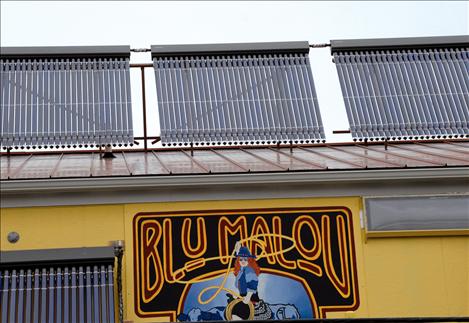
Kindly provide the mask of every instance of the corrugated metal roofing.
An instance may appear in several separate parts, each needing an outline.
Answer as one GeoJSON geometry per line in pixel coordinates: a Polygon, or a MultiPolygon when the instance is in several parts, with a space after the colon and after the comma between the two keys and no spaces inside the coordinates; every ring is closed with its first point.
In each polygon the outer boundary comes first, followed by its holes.
{"type": "Polygon", "coordinates": [[[86,54],[79,48],[39,48],[34,55],[34,49],[16,49],[2,48],[1,71],[2,88],[0,93],[1,117],[0,131],[2,147],[27,146],[57,146],[87,144],[124,144],[133,143],[133,134],[129,63],[130,51],[123,57],[122,47],[103,48],[86,54]]]}
{"type": "Polygon", "coordinates": [[[400,45],[395,39],[388,47],[385,40],[376,40],[372,42],[360,41],[353,49],[353,43],[337,43],[333,51],[353,139],[416,139],[448,137],[469,137],[469,42],[467,37],[450,38],[440,42],[433,39],[417,42],[412,48],[411,39],[406,39],[405,43],[400,45]],[[430,48],[429,40],[435,42],[434,48],[430,48]]]}
{"type": "Polygon", "coordinates": [[[277,50],[273,45],[249,49],[245,43],[231,46],[213,45],[195,46],[170,46],[162,47],[152,46],[161,129],[161,139],[163,144],[208,142],[216,145],[224,142],[253,143],[285,141],[322,141],[325,137],[308,57],[308,44],[302,42],[300,48],[297,44],[288,50],[284,42],[277,50]]]}
{"type": "Polygon", "coordinates": [[[189,150],[165,150],[145,152],[125,152],[115,153],[116,159],[103,159],[96,153],[77,153],[22,155],[1,156],[1,180],[18,179],[71,178],[131,176],[193,174],[249,173],[263,172],[316,171],[382,169],[402,169],[428,167],[469,166],[469,141],[420,143],[375,144],[371,145],[355,144],[307,146],[287,148],[267,147],[249,148],[195,149],[192,155],[189,150]]]}

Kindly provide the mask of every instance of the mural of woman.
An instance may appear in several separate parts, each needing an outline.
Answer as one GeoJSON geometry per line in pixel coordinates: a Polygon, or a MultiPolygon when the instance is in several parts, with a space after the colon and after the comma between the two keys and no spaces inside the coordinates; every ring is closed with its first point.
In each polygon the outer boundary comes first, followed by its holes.
{"type": "Polygon", "coordinates": [[[233,272],[236,278],[235,283],[241,298],[229,302],[226,312],[228,320],[266,320],[272,318],[272,313],[269,306],[261,299],[259,299],[258,288],[260,269],[256,261],[256,256],[251,254],[248,248],[242,245],[238,242],[235,246],[235,251],[236,259],[233,272]]]}
{"type": "Polygon", "coordinates": [[[236,254],[236,261],[234,267],[234,274],[236,278],[236,286],[240,294],[243,298],[243,302],[247,305],[251,301],[254,305],[259,301],[259,297],[257,292],[258,284],[258,277],[260,273],[260,269],[256,261],[256,256],[252,255],[247,247],[243,246],[237,241],[235,248],[236,254]]]}

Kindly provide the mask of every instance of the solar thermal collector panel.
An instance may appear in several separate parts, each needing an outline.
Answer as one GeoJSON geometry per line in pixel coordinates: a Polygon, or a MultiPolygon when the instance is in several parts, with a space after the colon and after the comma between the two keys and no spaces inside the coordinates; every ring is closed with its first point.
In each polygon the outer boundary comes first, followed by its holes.
{"type": "Polygon", "coordinates": [[[2,147],[25,146],[40,146],[63,145],[132,143],[133,139],[129,64],[130,48],[125,46],[113,46],[104,48],[76,47],[20,48],[2,48],[1,69],[2,88],[0,93],[1,113],[1,143],[2,147]]]}
{"type": "Polygon", "coordinates": [[[313,141],[324,140],[324,133],[308,57],[308,42],[285,43],[229,44],[152,46],[161,129],[162,142],[171,144],[240,142],[313,141]]]}
{"type": "Polygon", "coordinates": [[[92,322],[115,322],[114,267],[114,251],[112,247],[96,247],[90,248],[52,249],[13,251],[7,251],[1,252],[0,275],[0,314],[2,322],[92,322]]]}
{"type": "Polygon", "coordinates": [[[441,137],[464,137],[469,135],[469,37],[459,36],[455,37],[433,37],[421,39],[387,40],[358,40],[332,41],[332,51],[336,65],[353,138],[358,140],[369,139],[419,139],[441,137]]]}

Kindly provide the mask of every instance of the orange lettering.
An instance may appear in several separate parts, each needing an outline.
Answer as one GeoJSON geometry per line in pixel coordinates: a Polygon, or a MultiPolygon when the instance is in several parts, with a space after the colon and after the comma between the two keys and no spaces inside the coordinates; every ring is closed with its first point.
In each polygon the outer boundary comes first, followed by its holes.
{"type": "Polygon", "coordinates": [[[202,256],[206,252],[207,246],[206,228],[204,219],[201,217],[197,217],[197,245],[194,249],[191,245],[190,240],[191,242],[190,236],[192,220],[189,218],[185,218],[182,226],[181,237],[182,245],[185,255],[191,258],[198,258],[202,256]]]}
{"type": "Polygon", "coordinates": [[[143,223],[142,228],[142,233],[143,239],[141,239],[142,245],[142,269],[141,267],[142,276],[141,287],[143,291],[143,300],[146,304],[156,297],[161,290],[164,282],[161,260],[157,251],[157,247],[162,235],[161,225],[153,220],[148,220],[143,223]],[[153,266],[155,274],[155,281],[150,286],[149,276],[150,278],[150,266],[153,266]]]}
{"type": "Polygon", "coordinates": [[[164,241],[164,246],[163,250],[164,260],[164,275],[168,283],[173,283],[184,276],[184,272],[180,270],[173,272],[173,256],[172,251],[173,253],[172,240],[172,224],[170,219],[166,219],[163,221],[164,241]]]}
{"type": "Polygon", "coordinates": [[[229,219],[223,216],[219,222],[219,237],[218,235],[219,243],[219,250],[220,260],[222,264],[227,264],[230,260],[229,255],[231,255],[232,250],[229,250],[228,239],[228,234],[234,236],[239,231],[239,236],[242,240],[246,239],[247,235],[247,227],[246,218],[243,216],[238,217],[233,224],[229,219]]]}
{"type": "Polygon", "coordinates": [[[349,273],[348,254],[346,251],[346,244],[345,221],[342,216],[337,216],[337,232],[340,260],[341,279],[339,279],[333,264],[330,240],[330,221],[329,216],[323,214],[322,221],[323,240],[324,250],[323,255],[326,273],[329,278],[341,295],[345,298],[349,297],[350,293],[350,280],[349,273]]]}
{"type": "MultiPolygon", "coordinates": [[[[297,262],[285,259],[283,252],[276,255],[276,256],[278,263],[282,265],[284,267],[289,269],[293,269],[297,268],[296,263],[297,262]]],[[[276,215],[273,219],[273,229],[275,234],[278,235],[282,235],[281,222],[281,218],[277,216],[276,215]]],[[[279,236],[275,236],[277,237],[274,237],[275,246],[275,250],[283,250],[283,245],[282,240],[279,236]]]]}
{"type": "MultiPolygon", "coordinates": [[[[268,225],[266,221],[263,217],[257,217],[253,225],[251,236],[254,236],[262,234],[270,234],[270,229],[269,231],[268,225]]],[[[249,249],[257,256],[261,255],[261,254],[264,249],[260,242],[252,239],[251,244],[249,249]],[[260,249],[260,251],[257,250],[260,249]]],[[[272,254],[273,250],[272,242],[270,237],[263,236],[255,239],[263,240],[265,247],[265,252],[268,254],[272,254]]],[[[269,264],[275,264],[275,256],[271,255],[267,257],[267,259],[269,264]]]]}
{"type": "Polygon", "coordinates": [[[309,216],[304,215],[297,218],[294,223],[293,228],[293,236],[297,244],[297,248],[299,252],[305,259],[310,260],[315,260],[319,257],[321,250],[320,232],[317,223],[309,216]],[[314,246],[310,249],[306,248],[303,244],[301,237],[301,231],[303,226],[305,225],[310,229],[311,235],[314,239],[314,246]]]}

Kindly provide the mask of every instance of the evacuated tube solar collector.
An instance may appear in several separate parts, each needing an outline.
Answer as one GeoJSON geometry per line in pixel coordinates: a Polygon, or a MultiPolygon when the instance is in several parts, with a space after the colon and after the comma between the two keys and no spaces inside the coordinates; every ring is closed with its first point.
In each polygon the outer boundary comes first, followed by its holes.
{"type": "Polygon", "coordinates": [[[83,46],[81,47],[1,47],[1,95],[0,99],[1,109],[1,146],[5,148],[20,146],[72,146],[91,144],[101,145],[110,144],[126,144],[133,143],[132,117],[129,68],[130,46],[83,46]]]}
{"type": "Polygon", "coordinates": [[[323,141],[325,137],[308,57],[309,47],[308,42],[283,42],[275,43],[188,45],[151,46],[153,63],[154,63],[161,131],[162,144],[186,145],[191,144],[215,144],[240,143],[308,142],[323,141]]]}
{"type": "Polygon", "coordinates": [[[0,267],[0,286],[2,292],[0,296],[0,312],[1,322],[33,323],[46,322],[115,322],[116,297],[114,291],[114,249],[110,247],[94,247],[88,248],[53,249],[10,251],[0,251],[1,260],[0,267]]]}
{"type": "Polygon", "coordinates": [[[331,49],[337,69],[353,140],[384,140],[454,138],[469,137],[469,36],[378,39],[335,40],[331,41],[331,49]]]}

